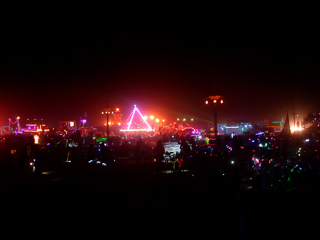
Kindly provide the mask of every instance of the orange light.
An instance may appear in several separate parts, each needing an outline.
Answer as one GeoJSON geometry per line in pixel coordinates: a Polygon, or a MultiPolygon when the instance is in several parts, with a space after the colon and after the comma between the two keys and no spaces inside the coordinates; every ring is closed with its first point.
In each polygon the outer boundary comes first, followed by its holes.
{"type": "Polygon", "coordinates": [[[213,103],[217,103],[217,100],[215,99],[214,98],[213,103]]]}
{"type": "Polygon", "coordinates": [[[221,98],[220,103],[223,104],[223,100],[221,98]]]}
{"type": "Polygon", "coordinates": [[[39,144],[39,136],[38,135],[34,135],[34,144],[39,144]]]}
{"type": "Polygon", "coordinates": [[[205,104],[209,104],[208,99],[207,101],[206,99],[205,104]]]}

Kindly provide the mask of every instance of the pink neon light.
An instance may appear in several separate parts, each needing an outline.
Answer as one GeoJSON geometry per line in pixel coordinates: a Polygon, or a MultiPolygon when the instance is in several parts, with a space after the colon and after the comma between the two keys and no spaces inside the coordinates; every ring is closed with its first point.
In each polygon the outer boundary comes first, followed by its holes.
{"type": "Polygon", "coordinates": [[[130,121],[128,122],[128,126],[126,130],[119,130],[122,131],[152,131],[152,129],[145,119],[144,118],[143,116],[136,106],[135,104],[134,109],[131,113],[128,119],[130,118],[130,121]],[[132,121],[136,111],[138,111],[138,112],[140,116],[148,127],[148,129],[130,129],[130,127],[132,123],[132,121]]]}
{"type": "Polygon", "coordinates": [[[136,109],[136,105],[132,113],[130,121],[129,121],[127,130],[129,130],[130,126],[131,126],[132,120],[134,116],[136,109]]]}
{"type": "Polygon", "coordinates": [[[151,130],[151,127],[150,126],[144,118],[140,111],[135,107],[135,108],[138,112],[140,116],[144,121],[147,125],[150,130],[151,130]]]}
{"type": "Polygon", "coordinates": [[[131,132],[136,131],[152,131],[152,129],[122,129],[120,131],[130,132],[133,131],[131,132]]]}

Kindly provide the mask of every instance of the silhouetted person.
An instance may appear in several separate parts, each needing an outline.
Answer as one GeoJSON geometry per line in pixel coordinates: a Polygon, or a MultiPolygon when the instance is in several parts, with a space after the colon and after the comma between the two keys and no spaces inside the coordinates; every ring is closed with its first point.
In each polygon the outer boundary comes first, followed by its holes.
{"type": "Polygon", "coordinates": [[[101,162],[107,163],[108,168],[113,167],[114,163],[114,158],[112,153],[109,147],[108,147],[101,145],[101,150],[100,154],[99,159],[101,162]]]}
{"type": "Polygon", "coordinates": [[[27,179],[29,172],[29,167],[30,157],[31,147],[29,143],[27,143],[23,149],[21,154],[19,158],[18,159],[18,177],[21,181],[21,183],[25,183],[27,180],[27,179]]]}
{"type": "Polygon", "coordinates": [[[96,158],[94,150],[94,145],[92,144],[90,144],[87,155],[87,161],[94,160],[96,158]]]}
{"type": "Polygon", "coordinates": [[[163,160],[164,148],[161,140],[158,140],[157,144],[156,145],[155,151],[156,163],[156,167],[157,175],[162,170],[161,167],[162,163],[160,162],[163,160]]]}
{"type": "Polygon", "coordinates": [[[63,167],[62,166],[62,162],[63,162],[67,159],[67,155],[65,145],[60,141],[56,143],[55,151],[56,153],[56,160],[59,168],[63,167]]]}
{"type": "Polygon", "coordinates": [[[145,145],[144,141],[141,139],[138,141],[137,142],[135,150],[136,163],[142,163],[145,157],[145,151],[146,153],[145,145]]]}
{"type": "Polygon", "coordinates": [[[36,146],[35,144],[34,149],[33,159],[35,159],[34,165],[35,169],[35,173],[34,171],[36,178],[36,180],[40,180],[41,175],[42,171],[42,160],[40,148],[37,144],[36,146]]]}

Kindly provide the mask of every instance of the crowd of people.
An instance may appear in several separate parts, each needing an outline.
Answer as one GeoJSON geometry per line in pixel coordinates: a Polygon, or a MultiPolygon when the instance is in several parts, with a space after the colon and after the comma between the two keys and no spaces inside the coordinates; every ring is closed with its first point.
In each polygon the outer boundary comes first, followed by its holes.
{"type": "Polygon", "coordinates": [[[43,170],[50,169],[61,170],[67,161],[74,169],[86,169],[89,161],[97,161],[105,163],[110,168],[114,167],[117,160],[130,159],[137,164],[145,164],[154,165],[157,174],[168,170],[176,171],[189,170],[194,175],[230,175],[242,180],[247,180],[262,176],[268,180],[269,184],[274,184],[282,175],[289,176],[301,168],[300,172],[310,171],[317,175],[319,171],[319,154],[320,150],[314,137],[307,136],[308,142],[305,135],[301,135],[290,138],[289,144],[279,135],[272,133],[262,133],[243,136],[219,136],[211,141],[204,142],[191,135],[160,135],[155,137],[141,136],[125,139],[118,137],[112,137],[107,141],[98,143],[91,138],[82,139],[74,144],[70,145],[70,139],[59,136],[47,137],[43,144],[35,144],[32,137],[8,135],[0,144],[2,176],[15,175],[22,179],[32,175],[40,175],[43,170]],[[179,143],[181,149],[177,152],[166,152],[163,144],[170,141],[179,143]]]}
{"type": "MultiPolygon", "coordinates": [[[[55,136],[44,138],[41,144],[35,144],[32,137],[10,135],[0,142],[0,186],[8,188],[36,182],[42,182],[45,172],[54,171],[62,173],[67,177],[74,179],[85,174],[85,179],[96,183],[101,181],[112,184],[109,179],[118,179],[122,177],[108,178],[103,176],[117,176],[121,161],[130,162],[129,171],[148,171],[148,176],[159,176],[155,179],[168,179],[164,176],[174,176],[175,181],[181,177],[199,183],[195,186],[206,186],[205,191],[218,202],[223,198],[232,206],[224,204],[224,211],[228,209],[233,211],[232,218],[234,228],[239,228],[240,233],[252,226],[259,228],[259,222],[266,226],[271,220],[281,226],[282,220],[274,220],[272,216],[281,216],[281,211],[286,211],[294,220],[294,224],[303,223],[305,216],[315,216],[309,212],[319,212],[318,200],[320,199],[319,162],[320,147],[318,136],[314,134],[297,134],[287,138],[273,133],[262,132],[254,134],[237,136],[224,136],[201,138],[190,135],[179,135],[137,136],[129,138],[113,137],[105,142],[88,138],[74,139],[55,136]],[[167,142],[174,142],[180,149],[176,152],[167,152],[165,146],[167,142]],[[285,200],[291,200],[290,205],[283,207],[278,204],[285,200]]],[[[138,176],[139,174],[132,174],[129,176],[138,176]]]]}

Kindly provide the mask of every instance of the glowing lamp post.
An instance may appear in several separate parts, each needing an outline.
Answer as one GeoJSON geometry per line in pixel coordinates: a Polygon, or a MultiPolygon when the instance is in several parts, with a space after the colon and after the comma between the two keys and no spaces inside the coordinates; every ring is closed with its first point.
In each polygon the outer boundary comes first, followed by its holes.
{"type": "Polygon", "coordinates": [[[107,129],[107,141],[109,141],[109,124],[110,126],[109,121],[109,115],[114,113],[113,112],[110,108],[106,108],[108,109],[104,109],[102,112],[102,114],[105,114],[107,118],[107,125],[106,123],[107,129]]]}
{"type": "Polygon", "coordinates": [[[219,104],[223,104],[224,102],[221,95],[211,95],[213,96],[209,96],[205,103],[206,103],[208,106],[211,101],[212,101],[214,108],[214,135],[217,136],[218,136],[217,121],[217,105],[219,104]]]}

